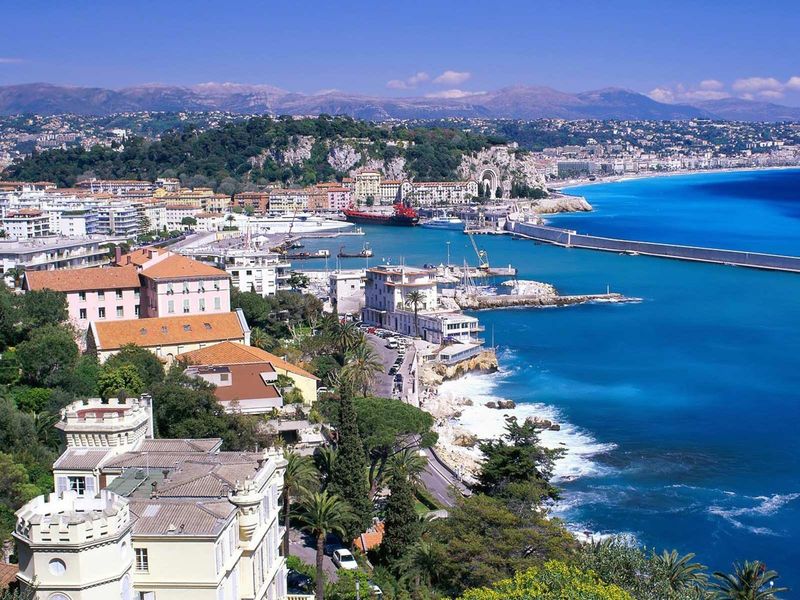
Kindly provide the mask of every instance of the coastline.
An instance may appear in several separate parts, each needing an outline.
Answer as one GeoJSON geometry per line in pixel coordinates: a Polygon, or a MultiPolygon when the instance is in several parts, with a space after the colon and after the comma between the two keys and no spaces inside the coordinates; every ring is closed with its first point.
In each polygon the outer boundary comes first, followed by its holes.
{"type": "Polygon", "coordinates": [[[622,175],[615,175],[593,180],[587,178],[571,179],[552,188],[565,196],[574,196],[568,192],[571,188],[608,184],[643,179],[653,179],[667,177],[701,175],[720,173],[753,172],[763,171],[796,170],[800,169],[800,165],[786,165],[780,166],[735,167],[716,169],[692,170],[683,169],[674,171],[641,173],[622,175]]]}

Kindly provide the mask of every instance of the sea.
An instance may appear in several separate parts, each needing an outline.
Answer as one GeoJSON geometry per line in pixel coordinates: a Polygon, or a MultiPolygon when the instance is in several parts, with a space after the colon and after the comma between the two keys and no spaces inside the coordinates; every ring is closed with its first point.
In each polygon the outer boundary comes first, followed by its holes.
{"type": "MultiPolygon", "coordinates": [[[[501,368],[497,374],[469,376],[444,385],[445,392],[473,397],[477,404],[501,398],[515,400],[518,416],[539,415],[559,422],[562,431],[545,433],[545,442],[567,450],[557,467],[557,480],[564,493],[553,511],[577,533],[592,537],[625,535],[650,548],[692,552],[711,570],[731,571],[733,561],[760,560],[781,574],[780,583],[800,591],[800,344],[800,275],[551,246],[504,236],[480,236],[475,240],[494,266],[515,265],[519,278],[551,282],[563,293],[619,292],[642,300],[628,304],[589,304],[565,308],[495,310],[476,313],[485,327],[487,342],[497,345],[501,368]]],[[[595,208],[594,212],[553,216],[549,223],[602,236],[800,255],[800,170],[768,170],[659,177],[589,185],[567,191],[585,197],[595,208]]],[[[357,250],[367,240],[375,253],[369,264],[404,264],[477,263],[469,238],[458,231],[370,226],[365,236],[307,243],[307,248],[347,246],[357,250]]],[[[502,413],[479,406],[463,415],[462,423],[486,436],[502,432],[502,413]]],[[[365,259],[343,260],[342,267],[365,267],[365,259]]]]}

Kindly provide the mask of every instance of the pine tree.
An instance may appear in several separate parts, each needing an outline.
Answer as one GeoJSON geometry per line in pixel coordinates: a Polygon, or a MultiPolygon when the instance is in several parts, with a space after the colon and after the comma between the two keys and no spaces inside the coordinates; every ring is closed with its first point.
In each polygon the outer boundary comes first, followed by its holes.
{"type": "Polygon", "coordinates": [[[373,508],[369,495],[369,485],[367,473],[367,463],[362,441],[359,435],[356,412],[353,402],[353,395],[348,386],[342,385],[339,406],[339,417],[337,431],[337,456],[332,469],[330,487],[331,493],[337,494],[351,505],[353,515],[344,526],[351,541],[371,525],[373,508]]]}
{"type": "Polygon", "coordinates": [[[381,549],[388,561],[393,562],[402,558],[411,546],[419,540],[419,521],[415,509],[415,502],[412,484],[405,477],[392,477],[389,486],[391,494],[386,505],[383,540],[381,544],[381,549]]]}

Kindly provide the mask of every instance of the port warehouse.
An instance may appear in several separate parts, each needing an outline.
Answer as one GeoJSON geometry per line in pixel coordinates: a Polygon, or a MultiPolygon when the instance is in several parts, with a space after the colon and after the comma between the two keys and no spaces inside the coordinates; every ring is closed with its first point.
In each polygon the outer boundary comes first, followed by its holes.
{"type": "Polygon", "coordinates": [[[786,256],[731,250],[695,247],[660,243],[624,240],[580,234],[570,230],[513,221],[508,221],[505,227],[508,232],[537,240],[567,247],[631,253],[693,261],[726,264],[749,267],[794,272],[800,272],[800,257],[786,256]]]}

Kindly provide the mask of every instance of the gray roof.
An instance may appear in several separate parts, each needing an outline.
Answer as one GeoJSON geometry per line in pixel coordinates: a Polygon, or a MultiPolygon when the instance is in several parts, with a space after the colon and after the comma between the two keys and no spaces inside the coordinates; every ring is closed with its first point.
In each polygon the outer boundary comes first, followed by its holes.
{"type": "Polygon", "coordinates": [[[208,438],[206,439],[148,439],[144,440],[138,450],[142,452],[200,452],[204,453],[213,452],[219,449],[222,443],[221,438],[208,438]]]}
{"type": "Polygon", "coordinates": [[[133,528],[133,535],[162,535],[217,536],[229,521],[237,508],[226,499],[215,501],[195,501],[183,499],[160,498],[158,499],[131,499],[130,504],[131,513],[136,517],[133,528]]]}

